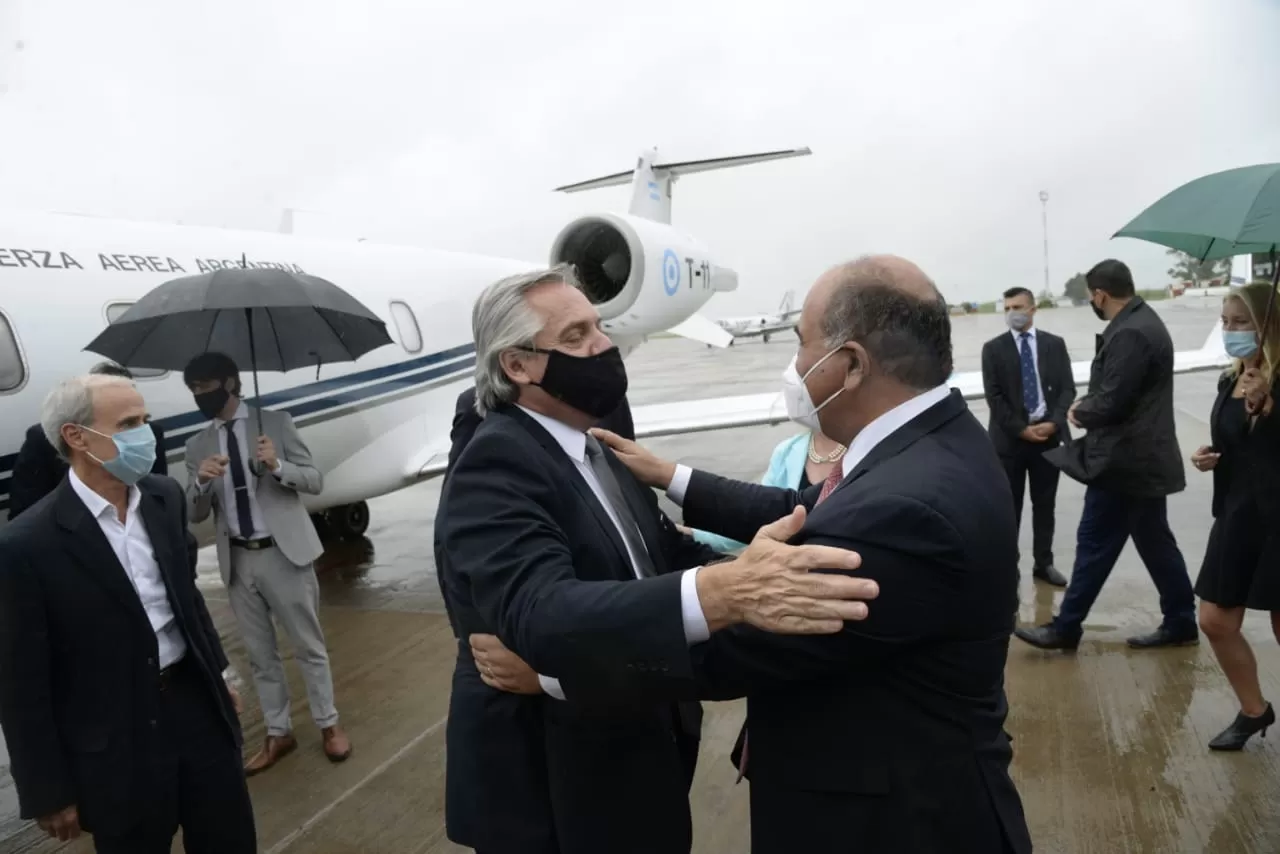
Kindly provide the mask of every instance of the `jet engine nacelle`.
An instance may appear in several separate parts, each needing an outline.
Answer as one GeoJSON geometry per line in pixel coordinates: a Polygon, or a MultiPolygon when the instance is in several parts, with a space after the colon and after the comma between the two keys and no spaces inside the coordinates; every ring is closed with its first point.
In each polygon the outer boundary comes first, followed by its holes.
{"type": "Polygon", "coordinates": [[[672,328],[689,318],[716,292],[736,289],[737,273],[714,264],[704,244],[669,225],[637,217],[617,214],[598,214],[581,218],[568,224],[556,238],[550,251],[551,263],[572,263],[588,298],[598,309],[606,332],[627,337],[643,336],[672,328]]]}

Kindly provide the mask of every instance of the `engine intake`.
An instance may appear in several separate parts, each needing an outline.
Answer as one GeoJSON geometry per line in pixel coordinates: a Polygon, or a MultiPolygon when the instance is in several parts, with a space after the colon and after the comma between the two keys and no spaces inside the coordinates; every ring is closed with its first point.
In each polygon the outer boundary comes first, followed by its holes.
{"type": "Polygon", "coordinates": [[[551,253],[552,263],[568,263],[573,265],[586,296],[600,310],[602,318],[608,319],[624,312],[633,304],[643,285],[644,249],[638,238],[626,224],[606,215],[585,217],[567,225],[556,238],[551,253]]]}

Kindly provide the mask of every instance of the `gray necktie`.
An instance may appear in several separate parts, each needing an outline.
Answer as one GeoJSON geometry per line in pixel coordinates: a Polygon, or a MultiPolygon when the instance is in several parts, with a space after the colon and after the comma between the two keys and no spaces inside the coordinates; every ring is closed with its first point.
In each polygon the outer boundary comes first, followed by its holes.
{"type": "Polygon", "coordinates": [[[598,440],[587,434],[586,439],[586,451],[587,461],[601,486],[618,520],[624,536],[633,556],[639,574],[643,577],[652,576],[656,574],[638,529],[637,523],[623,494],[620,486],[604,455],[598,440]]]}

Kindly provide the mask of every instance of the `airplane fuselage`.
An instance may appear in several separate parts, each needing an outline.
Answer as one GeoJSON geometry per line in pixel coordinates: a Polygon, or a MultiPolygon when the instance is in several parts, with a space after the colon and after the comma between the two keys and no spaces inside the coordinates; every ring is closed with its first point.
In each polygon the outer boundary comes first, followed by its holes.
{"type": "MultiPolygon", "coordinates": [[[[424,464],[445,450],[456,396],[472,382],[475,355],[469,319],[479,291],[500,277],[540,267],[542,263],[365,243],[335,243],[275,234],[160,225],[60,216],[0,215],[0,396],[5,400],[0,422],[0,509],[8,510],[9,477],[26,429],[39,420],[42,400],[56,381],[85,371],[102,357],[80,350],[137,298],[166,280],[225,267],[270,266],[317,275],[339,284],[385,320],[394,342],[352,363],[259,375],[262,405],[292,413],[327,480],[323,495],[307,498],[309,509],[316,511],[381,495],[416,481],[424,464]]],[[[137,371],[137,382],[153,417],[164,429],[171,474],[184,481],[183,449],[187,439],[206,426],[178,372],[137,371]]],[[[249,365],[240,365],[247,396],[252,393],[249,365]]],[[[640,340],[626,335],[617,342],[627,351],[640,340]]]]}

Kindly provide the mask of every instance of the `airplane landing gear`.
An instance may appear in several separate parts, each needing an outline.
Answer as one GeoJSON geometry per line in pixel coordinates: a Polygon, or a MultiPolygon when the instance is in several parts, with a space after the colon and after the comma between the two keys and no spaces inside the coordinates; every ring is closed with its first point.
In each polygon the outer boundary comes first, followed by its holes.
{"type": "Polygon", "coordinates": [[[764,333],[763,336],[763,343],[767,344],[770,340],[770,334],[768,333],[764,333]]]}
{"type": "Polygon", "coordinates": [[[370,519],[370,513],[367,502],[362,501],[356,503],[337,506],[329,509],[323,514],[325,531],[333,538],[351,540],[363,536],[369,527],[370,519]]]}

